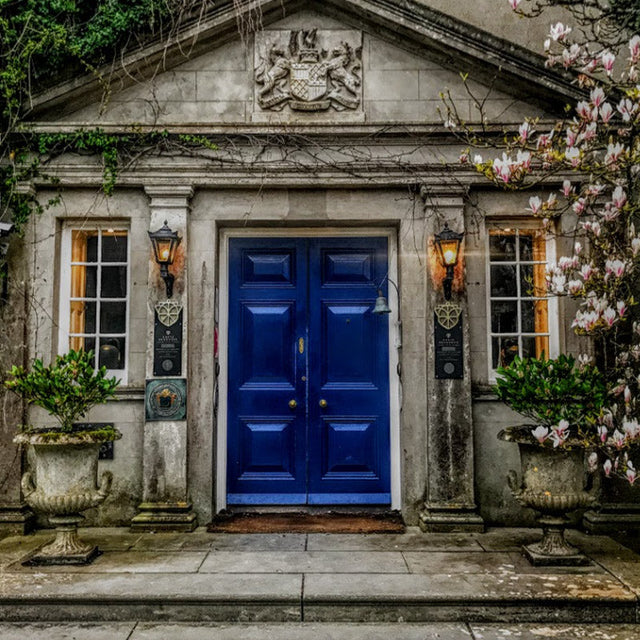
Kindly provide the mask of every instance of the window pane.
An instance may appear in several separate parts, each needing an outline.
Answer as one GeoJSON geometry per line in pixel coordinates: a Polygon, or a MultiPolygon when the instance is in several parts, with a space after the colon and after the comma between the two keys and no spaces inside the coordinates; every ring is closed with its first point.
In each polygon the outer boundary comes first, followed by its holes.
{"type": "Polygon", "coordinates": [[[88,232],[87,242],[86,259],[87,262],[92,262],[94,263],[98,261],[98,231],[94,232],[88,232]]]}
{"type": "Polygon", "coordinates": [[[491,322],[492,332],[497,333],[516,333],[518,330],[517,315],[517,301],[507,302],[491,302],[491,322]]]}
{"type": "Polygon", "coordinates": [[[74,350],[95,351],[95,338],[91,337],[85,337],[71,336],[70,341],[69,347],[74,350]]]}
{"type": "Polygon", "coordinates": [[[492,338],[492,365],[494,369],[500,366],[508,366],[518,354],[518,340],[516,336],[498,336],[492,338]]]}
{"type": "Polygon", "coordinates": [[[526,333],[546,333],[548,330],[548,305],[547,300],[536,300],[534,301],[522,301],[521,305],[522,331],[526,333]]]}
{"type": "Polygon", "coordinates": [[[548,356],[549,352],[549,343],[548,336],[523,336],[522,341],[522,346],[523,350],[522,357],[541,357],[544,351],[545,356],[548,356]]]}
{"type": "Polygon", "coordinates": [[[126,232],[104,232],[102,239],[102,262],[127,262],[127,239],[126,232]]]}
{"type": "Polygon", "coordinates": [[[490,236],[490,261],[515,261],[516,257],[515,247],[516,239],[515,235],[511,235],[492,233],[490,236]]]}
{"type": "Polygon", "coordinates": [[[533,237],[521,231],[519,237],[520,259],[522,261],[534,261],[533,252],[533,237]]]}
{"type": "Polygon", "coordinates": [[[125,332],[126,324],[125,320],[126,316],[126,302],[102,302],[100,313],[100,333],[112,333],[116,334],[125,332]]]}
{"type": "Polygon", "coordinates": [[[70,306],[70,333],[94,333],[96,330],[96,302],[71,301],[70,306]]]}
{"type": "Polygon", "coordinates": [[[77,297],[82,298],[87,297],[92,298],[96,297],[97,267],[77,265],[71,267],[71,297],[77,297]]]}
{"type": "Polygon", "coordinates": [[[125,337],[121,338],[100,338],[99,361],[99,366],[104,366],[108,369],[124,369],[125,337]]]}
{"type": "Polygon", "coordinates": [[[516,276],[516,265],[510,265],[508,266],[491,266],[491,297],[517,297],[516,276]]]}
{"type": "Polygon", "coordinates": [[[533,265],[520,265],[520,287],[522,297],[531,297],[535,296],[534,277],[534,269],[533,265]]]}
{"type": "Polygon", "coordinates": [[[126,266],[118,266],[116,267],[103,267],[101,278],[101,297],[106,298],[125,298],[127,291],[127,270],[126,266]]]}

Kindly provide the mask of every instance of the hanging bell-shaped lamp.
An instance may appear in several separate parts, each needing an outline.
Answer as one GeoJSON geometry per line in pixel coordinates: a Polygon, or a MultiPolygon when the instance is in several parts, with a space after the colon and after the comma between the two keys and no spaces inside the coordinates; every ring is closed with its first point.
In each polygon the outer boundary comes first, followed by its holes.
{"type": "Polygon", "coordinates": [[[391,310],[388,304],[386,297],[383,295],[381,290],[378,290],[378,296],[376,300],[374,308],[372,313],[378,315],[391,313],[391,310]]]}

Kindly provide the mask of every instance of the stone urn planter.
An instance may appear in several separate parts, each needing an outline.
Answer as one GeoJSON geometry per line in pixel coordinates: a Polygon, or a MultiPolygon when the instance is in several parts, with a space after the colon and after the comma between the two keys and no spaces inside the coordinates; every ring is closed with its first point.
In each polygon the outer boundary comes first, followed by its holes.
{"type": "Polygon", "coordinates": [[[25,501],[37,512],[48,516],[57,532],[54,542],[43,547],[29,560],[28,564],[87,564],[98,554],[97,547],[82,542],[78,539],[77,526],[83,518],[81,512],[102,503],[109,493],[112,479],[111,472],[103,472],[98,486],[97,479],[98,454],[101,444],[121,438],[121,434],[110,424],[97,429],[79,423],[93,407],[114,398],[119,381],[115,378],[108,378],[105,366],[95,369],[93,352],[70,350],[67,354],[59,355],[47,366],[39,359],[34,360],[29,371],[21,366],[14,366],[3,383],[6,388],[20,396],[27,404],[42,408],[57,421],[58,425],[41,428],[23,424],[13,442],[32,448],[32,469],[23,474],[22,487],[25,501]]]}
{"type": "Polygon", "coordinates": [[[512,493],[521,505],[542,513],[538,520],[543,530],[543,536],[540,541],[523,547],[524,554],[534,566],[577,566],[590,563],[588,558],[565,540],[564,532],[569,521],[567,516],[577,510],[594,506],[597,501],[595,493],[588,489],[588,476],[585,463],[585,448],[579,446],[556,449],[541,446],[531,440],[531,426],[509,428],[500,432],[497,437],[502,440],[517,443],[519,447],[521,466],[521,481],[513,469],[508,473],[507,480],[512,493]]]}
{"type": "Polygon", "coordinates": [[[31,446],[33,453],[33,469],[24,473],[22,479],[22,488],[25,500],[35,512],[48,516],[49,522],[56,528],[56,537],[52,542],[39,549],[29,560],[29,564],[88,564],[99,554],[98,546],[86,543],[79,539],[77,531],[78,525],[84,518],[82,511],[100,505],[110,493],[112,478],[111,471],[103,471],[98,484],[97,478],[99,449],[102,443],[118,439],[122,436],[117,430],[104,432],[99,431],[64,434],[56,434],[54,439],[50,434],[19,434],[13,439],[16,443],[31,446]]]}

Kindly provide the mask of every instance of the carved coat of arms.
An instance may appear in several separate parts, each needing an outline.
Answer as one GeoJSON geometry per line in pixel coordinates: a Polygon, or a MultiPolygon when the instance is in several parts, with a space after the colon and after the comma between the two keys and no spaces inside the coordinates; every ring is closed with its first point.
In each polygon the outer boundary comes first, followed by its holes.
{"type": "Polygon", "coordinates": [[[287,104],[295,111],[323,111],[332,107],[337,110],[357,109],[361,101],[361,47],[355,48],[346,41],[334,42],[329,51],[318,46],[318,29],[291,31],[287,47],[277,41],[271,44],[261,58],[255,73],[255,80],[260,86],[257,97],[260,108],[267,110],[281,110],[287,104]]]}

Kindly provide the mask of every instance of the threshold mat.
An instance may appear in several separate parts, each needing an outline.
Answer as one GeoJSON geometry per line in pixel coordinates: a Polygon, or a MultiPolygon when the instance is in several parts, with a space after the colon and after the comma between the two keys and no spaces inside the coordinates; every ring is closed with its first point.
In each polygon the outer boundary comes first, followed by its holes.
{"type": "Polygon", "coordinates": [[[395,513],[373,514],[341,514],[337,513],[319,514],[297,513],[239,513],[235,514],[216,516],[207,527],[207,531],[213,533],[330,533],[351,534],[402,533],[406,530],[400,514],[395,513]]]}

